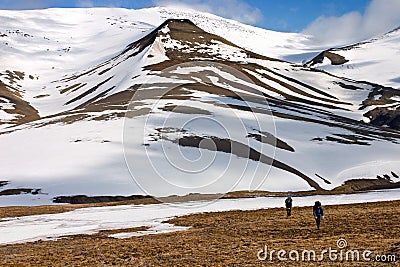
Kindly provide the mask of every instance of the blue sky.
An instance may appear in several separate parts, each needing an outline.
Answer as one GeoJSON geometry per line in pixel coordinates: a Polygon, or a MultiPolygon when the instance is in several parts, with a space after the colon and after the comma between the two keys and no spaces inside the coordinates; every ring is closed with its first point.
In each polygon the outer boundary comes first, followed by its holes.
{"type": "Polygon", "coordinates": [[[320,16],[339,16],[352,11],[364,12],[370,1],[368,0],[336,0],[332,1],[326,0],[301,0],[267,1],[260,1],[248,0],[249,4],[258,7],[264,15],[262,21],[258,24],[260,26],[275,30],[284,31],[297,32],[302,30],[313,21],[320,16]]]}
{"type": "Polygon", "coordinates": [[[164,6],[187,7],[229,18],[271,30],[289,32],[301,32],[311,34],[317,38],[319,42],[333,44],[344,44],[363,40],[380,35],[400,26],[400,0],[263,0],[143,0],[0,0],[0,9],[31,9],[55,7],[120,7],[137,9],[159,5],[164,6]]]}

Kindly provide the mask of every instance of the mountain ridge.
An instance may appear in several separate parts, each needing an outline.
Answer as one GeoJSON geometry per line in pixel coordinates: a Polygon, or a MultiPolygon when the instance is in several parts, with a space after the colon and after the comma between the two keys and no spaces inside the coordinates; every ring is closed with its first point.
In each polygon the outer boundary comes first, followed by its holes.
{"type": "Polygon", "coordinates": [[[325,70],[336,75],[351,78],[357,80],[362,80],[380,84],[386,87],[390,87],[398,90],[400,87],[398,76],[395,70],[397,61],[399,60],[397,45],[400,39],[400,27],[398,27],[378,37],[373,38],[357,43],[339,47],[334,47],[326,49],[307,61],[304,65],[310,67],[315,67],[322,70],[325,70]]]}
{"type": "MultiPolygon", "coordinates": [[[[9,201],[20,199],[25,202],[48,201],[55,197],[64,195],[119,195],[148,194],[158,196],[199,192],[218,193],[233,189],[239,190],[256,185],[271,191],[331,189],[351,179],[362,178],[374,179],[387,173],[394,183],[396,179],[390,172],[399,173],[395,157],[400,136],[398,130],[371,124],[374,120],[373,111],[388,105],[397,105],[396,93],[377,84],[347,79],[249,51],[219,36],[205,31],[189,20],[171,19],[127,42],[121,42],[119,48],[90,66],[74,72],[60,72],[58,77],[47,82],[32,107],[36,107],[40,118],[3,128],[0,133],[0,140],[4,146],[0,158],[9,168],[1,170],[0,175],[8,182],[2,189],[33,188],[40,190],[41,194],[9,196],[9,201]],[[168,154],[177,149],[192,159],[199,151],[204,157],[215,155],[216,163],[202,173],[188,173],[168,165],[169,161],[168,154]],[[183,186],[167,191],[159,176],[183,186]],[[216,174],[221,174],[219,185],[199,187],[201,183],[208,184],[216,174]],[[216,121],[232,132],[228,134],[210,121],[216,121]],[[204,119],[185,126],[179,123],[197,118],[204,119]],[[266,129],[261,128],[257,122],[266,123],[266,129]],[[140,187],[133,184],[132,173],[140,187]],[[247,163],[250,171],[242,169],[247,163]],[[243,125],[236,129],[235,123],[243,125]]],[[[197,167],[183,158],[184,165],[177,165],[184,169],[197,167]]],[[[14,90],[28,90],[23,83],[14,90]]]]}

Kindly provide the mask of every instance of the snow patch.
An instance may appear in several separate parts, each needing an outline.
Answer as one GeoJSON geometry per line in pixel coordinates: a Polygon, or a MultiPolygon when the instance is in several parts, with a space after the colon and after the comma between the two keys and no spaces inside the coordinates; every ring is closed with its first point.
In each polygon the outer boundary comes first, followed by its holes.
{"type": "MultiPolygon", "coordinates": [[[[84,208],[64,213],[39,215],[0,219],[0,244],[9,244],[31,242],[39,240],[49,240],[67,236],[82,234],[93,234],[102,230],[123,229],[145,226],[150,227],[149,231],[113,234],[109,236],[116,238],[126,238],[150,234],[156,234],[174,231],[186,230],[186,227],[179,227],[163,222],[174,217],[206,212],[218,212],[234,210],[253,210],[278,207],[282,207],[285,197],[261,197],[257,198],[235,199],[221,199],[215,202],[197,201],[185,203],[181,206],[175,206],[168,204],[130,205],[84,208]]],[[[328,195],[297,197],[293,198],[297,207],[310,206],[317,200],[321,201],[324,205],[359,203],[400,199],[400,189],[396,189],[348,195],[328,195]]]]}

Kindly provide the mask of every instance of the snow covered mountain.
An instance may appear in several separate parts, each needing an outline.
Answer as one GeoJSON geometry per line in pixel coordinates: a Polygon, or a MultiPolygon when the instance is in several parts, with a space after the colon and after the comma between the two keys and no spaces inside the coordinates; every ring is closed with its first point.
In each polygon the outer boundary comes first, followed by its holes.
{"type": "Polygon", "coordinates": [[[324,51],[308,62],[306,66],[312,66],[327,71],[336,75],[351,78],[357,80],[363,80],[373,82],[385,86],[400,89],[400,78],[399,71],[400,49],[399,45],[400,41],[400,27],[379,37],[363,42],[339,48],[332,48],[324,51]]]}
{"type": "Polygon", "coordinates": [[[61,195],[118,195],[149,194],[159,196],[175,194],[224,192],[238,189],[292,190],[332,189],[347,180],[357,178],[375,179],[379,176],[397,183],[400,172],[397,156],[400,135],[397,117],[386,120],[377,115],[382,108],[396,112],[400,101],[400,91],[369,82],[361,82],[276,59],[296,46],[301,47],[303,35],[269,32],[204,13],[155,8],[140,10],[104,9],[54,9],[38,11],[1,11],[0,45],[2,50],[0,75],[0,182],[0,205],[24,203],[39,204],[51,202],[52,198],[61,195]]]}

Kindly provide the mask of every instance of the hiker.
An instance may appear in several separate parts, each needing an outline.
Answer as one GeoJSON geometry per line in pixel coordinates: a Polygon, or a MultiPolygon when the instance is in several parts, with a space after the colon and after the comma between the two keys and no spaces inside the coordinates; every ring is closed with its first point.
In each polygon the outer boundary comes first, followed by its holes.
{"type": "Polygon", "coordinates": [[[287,214],[287,216],[291,216],[292,203],[292,199],[290,195],[286,198],[285,203],[287,214]]]}
{"type": "Polygon", "coordinates": [[[313,214],[316,221],[318,231],[320,229],[320,225],[321,221],[324,217],[324,211],[323,209],[320,201],[316,201],[314,206],[313,209],[313,214]]]}

